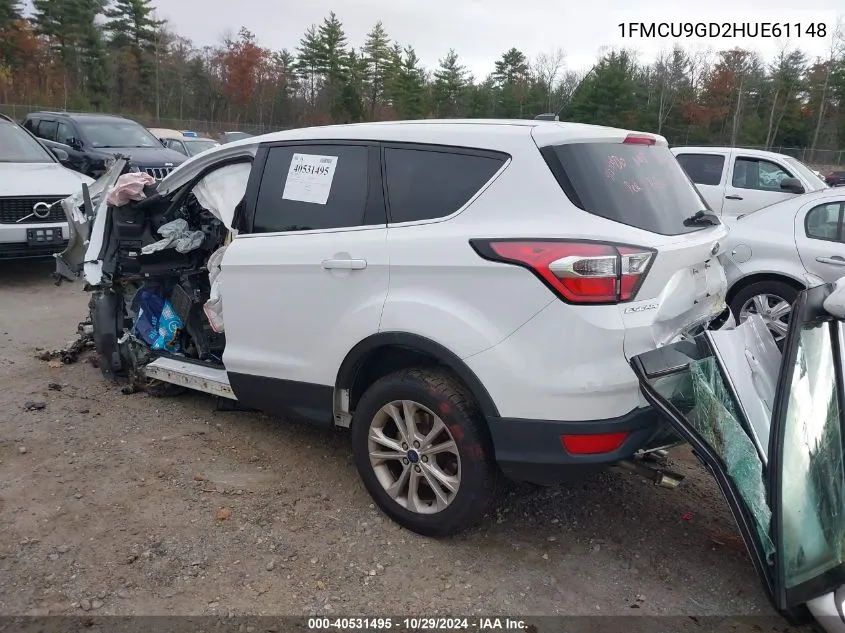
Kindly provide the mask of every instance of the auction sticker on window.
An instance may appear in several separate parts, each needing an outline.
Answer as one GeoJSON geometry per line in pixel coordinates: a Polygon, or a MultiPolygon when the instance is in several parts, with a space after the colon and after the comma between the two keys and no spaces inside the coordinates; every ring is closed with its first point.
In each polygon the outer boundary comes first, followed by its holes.
{"type": "Polygon", "coordinates": [[[290,200],[325,205],[329,197],[337,163],[338,157],[295,153],[292,158],[282,198],[290,200]]]}

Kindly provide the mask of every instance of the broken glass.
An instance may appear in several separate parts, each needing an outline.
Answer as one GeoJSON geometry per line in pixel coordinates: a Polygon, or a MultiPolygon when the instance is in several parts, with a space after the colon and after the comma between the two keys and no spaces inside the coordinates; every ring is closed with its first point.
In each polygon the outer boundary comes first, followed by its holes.
{"type": "Polygon", "coordinates": [[[771,510],[768,504],[762,462],[755,446],[743,427],[733,398],[724,383],[715,357],[711,356],[690,362],[685,372],[659,378],[653,384],[660,394],[667,399],[687,418],[693,429],[723,462],[726,472],[736,486],[744,502],[752,514],[759,539],[767,558],[771,557],[775,550],[770,534],[771,510]]]}
{"type": "MultiPolygon", "coordinates": [[[[840,417],[840,396],[837,384],[830,322],[805,326],[800,332],[793,376],[791,382],[782,438],[783,470],[781,485],[782,562],[787,588],[795,587],[843,563],[845,540],[845,476],[840,417]]],[[[842,332],[842,323],[836,325],[842,332]]]]}
{"type": "Polygon", "coordinates": [[[759,539],[767,558],[771,557],[775,550],[770,534],[771,510],[767,502],[766,485],[764,481],[762,461],[753,442],[742,426],[733,398],[723,382],[716,359],[711,357],[690,363],[691,390],[695,403],[687,417],[701,437],[711,446],[724,463],[727,473],[736,485],[743,500],[752,514],[759,539]]]}

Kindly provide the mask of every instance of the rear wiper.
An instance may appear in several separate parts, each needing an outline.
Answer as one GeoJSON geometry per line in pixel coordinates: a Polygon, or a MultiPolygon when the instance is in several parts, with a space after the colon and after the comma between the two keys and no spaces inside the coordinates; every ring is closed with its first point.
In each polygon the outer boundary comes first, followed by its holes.
{"type": "Polygon", "coordinates": [[[700,210],[683,221],[684,226],[705,225],[719,226],[720,222],[718,217],[711,213],[708,213],[703,210],[700,210]]]}

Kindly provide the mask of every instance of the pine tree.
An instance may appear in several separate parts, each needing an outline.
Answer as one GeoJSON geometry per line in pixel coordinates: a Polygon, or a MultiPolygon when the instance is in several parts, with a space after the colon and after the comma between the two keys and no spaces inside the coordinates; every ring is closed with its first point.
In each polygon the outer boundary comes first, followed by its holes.
{"type": "Polygon", "coordinates": [[[511,48],[496,62],[493,76],[497,93],[497,115],[509,118],[523,117],[523,107],[530,83],[530,70],[526,56],[516,48],[511,48]]]}
{"type": "Polygon", "coordinates": [[[104,89],[102,83],[95,75],[101,72],[107,61],[102,43],[101,30],[96,21],[98,16],[104,11],[106,0],[33,0],[34,15],[33,19],[37,32],[50,40],[53,48],[59,56],[74,88],[89,96],[91,101],[102,99],[104,89]]]}
{"type": "Polygon", "coordinates": [[[366,71],[366,77],[368,85],[369,115],[371,120],[375,119],[375,114],[379,100],[383,99],[391,68],[391,51],[389,38],[380,20],[369,33],[363,48],[366,71]]]}
{"type": "Polygon", "coordinates": [[[21,19],[22,15],[21,8],[19,0],[0,0],[0,31],[6,31],[16,22],[21,19]]]}
{"type": "Polygon", "coordinates": [[[423,118],[426,114],[426,78],[417,56],[413,48],[409,46],[403,50],[397,43],[392,52],[393,62],[391,73],[391,80],[390,93],[393,107],[399,119],[416,119],[423,118]]]}
{"type": "Polygon", "coordinates": [[[349,76],[348,52],[346,48],[347,40],[340,21],[334,12],[330,12],[329,17],[325,18],[319,29],[319,70],[325,79],[325,90],[327,94],[330,115],[334,119],[342,118],[344,114],[341,102],[341,95],[343,87],[349,76]]]}
{"type": "Polygon", "coordinates": [[[366,72],[366,62],[364,58],[358,55],[354,49],[350,49],[346,62],[346,67],[348,72],[346,81],[344,81],[336,111],[332,113],[334,122],[348,123],[361,121],[364,116],[364,110],[362,102],[362,95],[364,91],[364,79],[366,72]]]}
{"type": "Polygon", "coordinates": [[[433,88],[436,113],[437,117],[446,118],[459,116],[463,111],[464,92],[468,83],[467,72],[465,67],[459,63],[457,53],[451,48],[446,56],[439,63],[439,67],[434,73],[435,80],[433,88]]]}
{"type": "Polygon", "coordinates": [[[13,41],[13,33],[17,30],[19,21],[22,19],[21,8],[18,0],[0,0],[0,68],[12,65],[15,57],[15,47],[13,41]]]}
{"type": "Polygon", "coordinates": [[[321,79],[321,44],[316,25],[311,25],[307,30],[297,49],[298,57],[296,64],[296,71],[305,83],[307,91],[307,99],[311,109],[312,119],[316,108],[316,98],[321,79]]]}
{"type": "Polygon", "coordinates": [[[116,48],[124,48],[131,47],[137,50],[148,51],[153,47],[157,31],[164,23],[154,18],[154,8],[149,0],[114,0],[114,5],[104,12],[107,18],[106,29],[111,33],[111,45],[116,48]]]}

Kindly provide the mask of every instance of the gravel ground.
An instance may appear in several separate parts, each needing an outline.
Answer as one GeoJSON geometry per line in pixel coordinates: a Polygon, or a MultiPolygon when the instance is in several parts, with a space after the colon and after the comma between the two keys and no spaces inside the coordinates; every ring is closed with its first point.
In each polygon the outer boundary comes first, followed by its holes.
{"type": "Polygon", "coordinates": [[[49,261],[0,264],[0,555],[0,614],[230,615],[325,614],[343,615],[522,614],[539,615],[692,616],[700,624],[702,616],[729,616],[730,631],[789,630],[780,618],[751,622],[742,616],[774,617],[718,489],[685,448],[672,452],[670,467],[688,476],[677,491],[658,489],[632,474],[603,473],[564,487],[538,489],[514,486],[499,511],[474,531],[438,542],[402,530],[375,510],[355,472],[346,432],[328,432],[251,413],[217,411],[215,399],[198,393],[162,400],[143,394],[124,395],[83,358],[71,366],[37,360],[38,350],[61,348],[74,334],[89,299],[79,283],[53,286],[49,261]]]}

